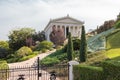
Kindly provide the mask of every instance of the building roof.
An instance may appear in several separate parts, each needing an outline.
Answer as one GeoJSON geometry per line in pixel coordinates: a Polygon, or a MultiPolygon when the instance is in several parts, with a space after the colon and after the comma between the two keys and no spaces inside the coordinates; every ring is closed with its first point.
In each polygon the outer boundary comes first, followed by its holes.
{"type": "Polygon", "coordinates": [[[68,15],[67,16],[59,18],[54,19],[50,19],[49,23],[47,25],[44,30],[48,27],[50,23],[61,23],[70,24],[68,23],[75,24],[84,24],[84,22],[71,17],[68,15]]]}

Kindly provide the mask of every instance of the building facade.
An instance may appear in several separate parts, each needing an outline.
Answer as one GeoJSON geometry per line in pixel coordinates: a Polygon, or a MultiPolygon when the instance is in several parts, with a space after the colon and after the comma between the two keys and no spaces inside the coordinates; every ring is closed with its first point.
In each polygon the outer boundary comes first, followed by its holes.
{"type": "Polygon", "coordinates": [[[50,41],[50,34],[54,28],[55,29],[57,30],[60,29],[62,30],[65,37],[66,39],[69,31],[70,32],[71,32],[72,37],[79,37],[80,38],[82,27],[84,23],[84,22],[78,20],[73,18],[68,15],[67,16],[60,18],[50,20],[48,24],[45,28],[44,30],[45,34],[47,40],[50,41]]]}

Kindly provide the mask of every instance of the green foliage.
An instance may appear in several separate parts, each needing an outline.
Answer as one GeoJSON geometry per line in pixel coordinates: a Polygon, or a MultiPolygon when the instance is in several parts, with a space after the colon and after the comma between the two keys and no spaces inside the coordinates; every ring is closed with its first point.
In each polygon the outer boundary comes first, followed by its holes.
{"type": "Polygon", "coordinates": [[[120,28],[120,20],[116,22],[114,26],[116,28],[120,28]]]}
{"type": "Polygon", "coordinates": [[[41,31],[43,32],[35,32],[32,36],[33,39],[36,43],[36,41],[40,41],[40,42],[45,40],[45,32],[41,31]]]}
{"type": "Polygon", "coordinates": [[[80,44],[79,46],[80,42],[80,39],[74,38],[76,39],[71,40],[73,41],[73,46],[74,50],[79,50],[80,48],[80,44]]]}
{"type": "Polygon", "coordinates": [[[30,54],[26,56],[21,56],[23,57],[16,55],[18,54],[11,54],[9,58],[7,60],[8,63],[19,62],[27,60],[34,57],[40,53],[41,52],[36,51],[34,52],[33,52],[30,54]]]}
{"type": "Polygon", "coordinates": [[[60,62],[59,59],[58,59],[55,57],[52,58],[48,57],[47,58],[42,60],[43,64],[49,66],[51,66],[60,62]]]}
{"type": "Polygon", "coordinates": [[[7,55],[9,55],[9,50],[8,50],[4,48],[0,48],[0,58],[6,58],[7,55]]]}
{"type": "Polygon", "coordinates": [[[58,50],[55,52],[49,55],[43,59],[42,58],[41,63],[42,65],[51,66],[58,63],[63,62],[65,60],[67,60],[67,53],[64,52],[64,49],[59,49],[61,50],[58,50]]]}
{"type": "Polygon", "coordinates": [[[9,45],[7,41],[0,41],[0,48],[9,49],[9,45]]]}
{"type": "Polygon", "coordinates": [[[44,53],[48,51],[47,49],[41,49],[41,52],[44,53]]]}
{"type": "Polygon", "coordinates": [[[104,75],[106,76],[106,80],[120,80],[120,56],[118,60],[118,58],[116,59],[105,61],[103,63],[104,75]]]}
{"type": "Polygon", "coordinates": [[[53,43],[48,41],[43,41],[41,42],[40,42],[36,48],[36,50],[41,51],[39,50],[46,49],[51,50],[49,49],[53,48],[53,43]]]}
{"type": "Polygon", "coordinates": [[[25,56],[19,59],[19,61],[24,61],[34,57],[39,53],[34,52],[33,53],[27,56],[25,56]]]}
{"type": "Polygon", "coordinates": [[[73,66],[73,73],[75,77],[74,76],[74,80],[106,80],[104,78],[103,69],[100,67],[96,67],[84,65],[77,65],[73,66]]]}
{"type": "Polygon", "coordinates": [[[8,65],[6,61],[0,61],[0,80],[7,80],[7,78],[9,74],[7,71],[9,69],[8,65]],[[1,72],[6,71],[3,73],[1,72]]]}
{"type": "Polygon", "coordinates": [[[120,43],[119,45],[120,41],[120,35],[119,37],[120,33],[120,29],[117,29],[115,30],[110,34],[106,37],[106,42],[107,40],[106,45],[106,47],[107,49],[118,48],[120,47],[120,43]]]}
{"type": "Polygon", "coordinates": [[[84,63],[88,64],[92,65],[90,64],[98,66],[101,65],[101,62],[106,59],[107,59],[105,52],[107,51],[96,51],[96,52],[88,54],[87,55],[87,61],[84,63]]]}
{"type": "Polygon", "coordinates": [[[0,41],[0,58],[6,58],[7,55],[8,57],[10,50],[9,52],[10,48],[9,50],[9,45],[7,41],[0,41]]]}
{"type": "Polygon", "coordinates": [[[71,36],[71,33],[69,32],[68,38],[67,51],[67,56],[69,61],[73,59],[73,44],[71,36]]]}
{"type": "Polygon", "coordinates": [[[85,34],[85,30],[83,25],[82,27],[82,32],[81,36],[80,49],[80,54],[79,58],[81,62],[85,62],[86,60],[87,47],[86,39],[85,34]]]}
{"type": "Polygon", "coordinates": [[[17,50],[21,47],[26,45],[26,38],[32,36],[32,34],[36,31],[34,29],[28,28],[22,28],[18,29],[11,31],[8,37],[9,37],[9,44],[10,48],[14,49],[12,50],[17,50]]]}
{"type": "Polygon", "coordinates": [[[31,48],[23,46],[24,47],[22,47],[15,53],[20,57],[27,56],[28,55],[32,53],[32,52],[31,48]]]}

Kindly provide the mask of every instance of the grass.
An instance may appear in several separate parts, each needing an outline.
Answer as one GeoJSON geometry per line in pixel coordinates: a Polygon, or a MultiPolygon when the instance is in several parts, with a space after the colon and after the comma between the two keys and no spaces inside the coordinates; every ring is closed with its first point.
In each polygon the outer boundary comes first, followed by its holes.
{"type": "Polygon", "coordinates": [[[57,64],[63,62],[67,60],[67,53],[65,53],[64,49],[59,49],[61,50],[58,50],[55,52],[49,55],[43,59],[41,60],[41,64],[44,65],[51,66],[55,64],[57,64]]]}
{"type": "Polygon", "coordinates": [[[14,56],[7,59],[6,59],[8,63],[19,62],[27,60],[34,57],[39,54],[41,53],[38,51],[34,51],[34,52],[26,56],[21,57],[17,57],[15,54],[14,56]]]}
{"type": "Polygon", "coordinates": [[[119,45],[120,41],[120,30],[118,29],[116,30],[112,33],[106,37],[106,42],[107,40],[106,44],[107,46],[106,47],[107,49],[120,48],[120,43],[119,45]]]}
{"type": "Polygon", "coordinates": [[[109,58],[114,58],[120,56],[120,48],[114,48],[116,49],[111,49],[107,51],[106,52],[106,56],[109,58]]]}
{"type": "Polygon", "coordinates": [[[106,56],[109,58],[114,58],[120,56],[120,35],[119,37],[120,33],[120,29],[115,29],[117,30],[113,30],[115,31],[113,32],[106,37],[106,42],[107,40],[106,45],[107,51],[106,52],[106,56]]]}

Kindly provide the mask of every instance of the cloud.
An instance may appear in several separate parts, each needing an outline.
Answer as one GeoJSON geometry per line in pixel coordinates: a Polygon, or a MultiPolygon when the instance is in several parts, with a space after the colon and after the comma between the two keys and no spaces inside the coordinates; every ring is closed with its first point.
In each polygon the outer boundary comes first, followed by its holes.
{"type": "Polygon", "coordinates": [[[32,27],[39,31],[43,30],[47,24],[50,18],[56,18],[65,16],[68,14],[72,17],[76,18],[77,19],[85,22],[85,24],[86,30],[91,29],[92,27],[92,29],[96,28],[97,25],[102,25],[105,20],[114,19],[116,18],[116,16],[119,12],[120,4],[119,6],[120,2],[119,0],[112,1],[114,0],[73,0],[75,1],[71,0],[0,0],[0,40],[3,39],[7,39],[7,36],[11,30],[18,27],[32,27]]]}

